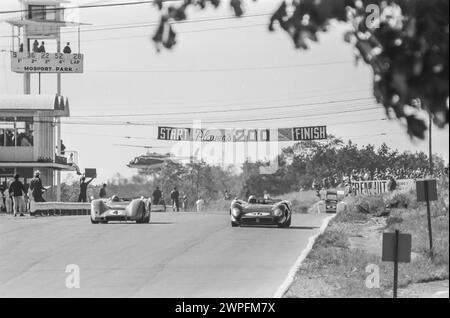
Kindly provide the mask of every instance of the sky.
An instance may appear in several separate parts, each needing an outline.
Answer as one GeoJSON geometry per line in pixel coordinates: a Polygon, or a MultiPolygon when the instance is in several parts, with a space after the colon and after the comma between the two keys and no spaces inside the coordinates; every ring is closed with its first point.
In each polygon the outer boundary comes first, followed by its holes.
{"type": "MultiPolygon", "coordinates": [[[[295,50],[291,41],[284,31],[267,32],[268,15],[279,5],[275,0],[246,1],[246,18],[232,18],[231,8],[224,4],[218,9],[209,8],[203,11],[192,9],[188,11],[189,22],[174,26],[178,33],[178,43],[172,51],[164,50],[158,54],[151,40],[159,14],[152,4],[117,7],[83,9],[66,11],[66,19],[86,23],[81,29],[81,44],[79,49],[76,29],[67,28],[62,31],[62,42],[71,42],[72,51],[84,53],[84,74],[63,74],[62,95],[69,98],[71,117],[63,119],[62,134],[67,150],[78,151],[78,163],[81,168],[97,168],[99,182],[104,182],[119,173],[125,176],[132,176],[136,171],[125,166],[132,158],[147,152],[144,148],[120,146],[127,145],[163,147],[154,150],[163,153],[189,149],[189,145],[156,140],[158,126],[192,127],[194,121],[202,121],[203,128],[281,128],[326,125],[328,133],[350,140],[359,145],[371,143],[378,146],[385,142],[391,147],[403,151],[428,151],[428,141],[410,140],[406,133],[406,127],[396,120],[381,120],[386,118],[383,106],[375,104],[371,91],[372,71],[365,65],[354,66],[352,47],[343,41],[343,35],[348,25],[333,23],[327,33],[320,34],[318,43],[312,43],[308,51],[295,50]],[[145,125],[126,125],[125,122],[140,123],[145,125]]],[[[0,94],[22,94],[22,75],[10,72],[10,60],[8,52],[0,52],[0,94]]],[[[433,151],[449,161],[449,126],[444,129],[433,128],[433,151]]],[[[10,50],[11,28],[4,20],[18,15],[0,15],[0,50],[10,50]]],[[[42,94],[54,94],[56,90],[56,75],[42,75],[42,94]]],[[[19,0],[0,0],[0,11],[20,9],[19,0]]],[[[113,0],[103,1],[73,1],[68,5],[127,2],[132,0],[113,0]]],[[[229,150],[237,164],[245,158],[246,151],[238,149],[229,150]]],[[[205,159],[217,158],[223,152],[209,149],[204,152],[205,159]]],[[[32,93],[37,93],[37,75],[32,75],[32,93]]],[[[281,148],[293,144],[284,142],[270,147],[281,148]]],[[[248,145],[248,153],[257,155],[253,145],[248,145]]],[[[54,45],[48,42],[47,52],[52,51],[54,45]]]]}

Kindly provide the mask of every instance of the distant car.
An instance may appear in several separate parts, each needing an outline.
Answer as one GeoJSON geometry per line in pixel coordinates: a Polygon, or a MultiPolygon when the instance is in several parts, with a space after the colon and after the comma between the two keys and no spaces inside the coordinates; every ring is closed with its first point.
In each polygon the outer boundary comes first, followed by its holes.
{"type": "Polygon", "coordinates": [[[337,211],[338,198],[338,194],[337,191],[332,190],[328,190],[326,194],[325,200],[326,212],[327,213],[336,213],[337,211]]]}
{"type": "Polygon", "coordinates": [[[135,199],[133,200],[119,199],[116,195],[110,199],[104,200],[102,199],[91,201],[91,223],[95,224],[102,223],[107,223],[110,221],[134,221],[137,223],[150,223],[151,204],[149,200],[143,199],[135,199]]]}
{"type": "Polygon", "coordinates": [[[258,199],[254,197],[250,197],[248,201],[249,202],[237,199],[231,202],[230,213],[232,227],[237,227],[243,225],[275,225],[281,228],[286,228],[291,225],[292,213],[292,204],[288,201],[268,199],[258,199]]]}

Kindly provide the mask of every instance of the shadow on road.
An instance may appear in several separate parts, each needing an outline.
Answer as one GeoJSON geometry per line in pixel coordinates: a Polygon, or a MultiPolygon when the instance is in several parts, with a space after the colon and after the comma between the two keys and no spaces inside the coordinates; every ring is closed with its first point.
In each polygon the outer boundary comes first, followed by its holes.
{"type": "Polygon", "coordinates": [[[116,221],[118,222],[111,221],[107,223],[109,224],[107,225],[134,225],[138,226],[149,225],[171,225],[176,223],[170,222],[158,222],[142,223],[128,222],[124,222],[116,221]]]}
{"type": "Polygon", "coordinates": [[[276,226],[255,226],[249,225],[247,226],[239,226],[242,228],[252,228],[256,229],[261,228],[285,230],[312,230],[320,228],[318,227],[308,227],[296,226],[292,226],[288,228],[279,228],[276,226]]]}

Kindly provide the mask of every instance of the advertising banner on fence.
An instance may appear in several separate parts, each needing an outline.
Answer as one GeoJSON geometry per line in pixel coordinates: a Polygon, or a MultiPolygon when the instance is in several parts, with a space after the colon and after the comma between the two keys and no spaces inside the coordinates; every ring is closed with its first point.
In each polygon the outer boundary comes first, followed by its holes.
{"type": "MultiPolygon", "coordinates": [[[[389,192],[388,183],[389,185],[389,180],[370,180],[366,181],[353,181],[352,183],[353,193],[357,195],[360,194],[373,195],[385,193],[389,192]]],[[[415,179],[400,179],[396,181],[396,190],[399,191],[406,192],[415,189],[415,179]]]]}
{"type": "Polygon", "coordinates": [[[311,127],[284,128],[275,130],[275,136],[272,135],[270,129],[204,129],[169,127],[158,127],[158,140],[175,141],[211,142],[258,142],[281,141],[296,141],[319,140],[326,139],[327,137],[326,126],[315,126],[311,127]]]}

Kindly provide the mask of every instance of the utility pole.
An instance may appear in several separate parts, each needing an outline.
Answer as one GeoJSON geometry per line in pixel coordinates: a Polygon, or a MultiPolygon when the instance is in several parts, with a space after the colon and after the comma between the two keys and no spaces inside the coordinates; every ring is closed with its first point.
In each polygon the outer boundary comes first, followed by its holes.
{"type": "Polygon", "coordinates": [[[432,145],[432,116],[431,111],[428,111],[429,117],[429,131],[428,135],[429,139],[429,166],[430,174],[431,178],[434,174],[433,169],[433,164],[432,145]]]}

